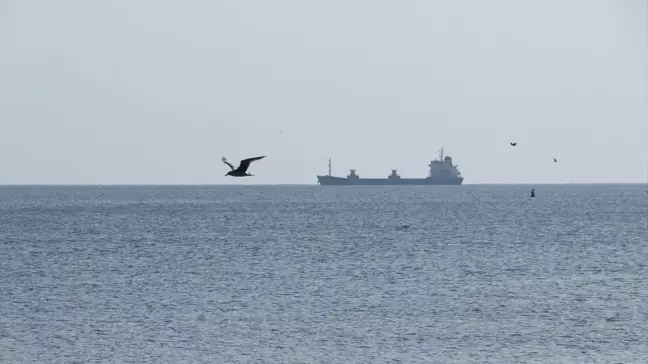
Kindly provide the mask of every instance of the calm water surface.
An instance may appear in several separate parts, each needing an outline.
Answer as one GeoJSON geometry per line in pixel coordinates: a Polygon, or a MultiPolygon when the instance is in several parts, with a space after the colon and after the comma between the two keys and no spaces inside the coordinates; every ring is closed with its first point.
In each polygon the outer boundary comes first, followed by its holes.
{"type": "Polygon", "coordinates": [[[0,187],[0,363],[560,363],[648,363],[648,195],[646,186],[535,186],[537,198],[529,198],[527,186],[467,186],[455,187],[321,187],[315,186],[205,187],[0,187]]]}

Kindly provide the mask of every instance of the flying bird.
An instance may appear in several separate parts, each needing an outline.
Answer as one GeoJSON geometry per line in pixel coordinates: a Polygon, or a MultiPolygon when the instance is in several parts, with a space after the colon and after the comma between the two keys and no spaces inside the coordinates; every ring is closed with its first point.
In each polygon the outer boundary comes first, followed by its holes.
{"type": "Polygon", "coordinates": [[[557,163],[557,159],[555,158],[553,158],[554,163],[557,163]]]}
{"type": "Polygon", "coordinates": [[[512,146],[516,146],[518,144],[515,142],[510,142],[511,147],[512,146]]]}
{"type": "Polygon", "coordinates": [[[255,176],[247,172],[247,168],[248,169],[251,162],[265,158],[265,156],[258,157],[250,158],[241,160],[239,165],[236,169],[231,163],[229,163],[225,157],[222,157],[222,161],[232,169],[224,176],[240,177],[251,176],[255,176]]]}

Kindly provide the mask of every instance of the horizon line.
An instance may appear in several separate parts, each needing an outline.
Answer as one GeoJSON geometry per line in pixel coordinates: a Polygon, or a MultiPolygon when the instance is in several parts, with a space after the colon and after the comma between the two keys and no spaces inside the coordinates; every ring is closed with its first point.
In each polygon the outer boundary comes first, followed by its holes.
{"type": "Polygon", "coordinates": [[[0,188],[3,187],[251,187],[274,186],[299,186],[338,187],[450,187],[473,186],[513,186],[528,185],[551,186],[582,185],[646,185],[648,182],[565,182],[561,183],[541,182],[496,182],[474,183],[464,183],[461,185],[456,185],[402,186],[391,186],[387,185],[383,186],[359,185],[339,186],[322,186],[317,183],[312,184],[298,183],[276,183],[254,184],[202,184],[198,183],[194,184],[140,183],[108,183],[104,184],[100,183],[68,183],[60,184],[52,183],[12,184],[0,184],[0,188]]]}

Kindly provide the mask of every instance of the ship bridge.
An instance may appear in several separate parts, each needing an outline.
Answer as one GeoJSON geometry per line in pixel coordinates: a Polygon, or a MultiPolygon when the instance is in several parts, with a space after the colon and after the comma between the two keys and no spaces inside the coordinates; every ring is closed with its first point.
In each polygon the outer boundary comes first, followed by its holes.
{"type": "Polygon", "coordinates": [[[460,178],[461,176],[457,166],[452,164],[452,158],[449,156],[444,156],[444,150],[442,147],[439,151],[439,155],[437,159],[431,161],[429,165],[429,178],[460,178]]]}

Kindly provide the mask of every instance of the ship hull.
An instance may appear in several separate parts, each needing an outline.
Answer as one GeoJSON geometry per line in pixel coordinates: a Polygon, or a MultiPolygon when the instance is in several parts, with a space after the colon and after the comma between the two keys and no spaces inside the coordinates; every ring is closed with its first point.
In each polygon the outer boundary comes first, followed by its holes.
{"type": "Polygon", "coordinates": [[[463,181],[463,177],[451,178],[402,178],[398,179],[378,178],[364,178],[350,179],[341,177],[329,176],[316,176],[320,185],[325,186],[389,186],[438,185],[461,185],[463,181]]]}

